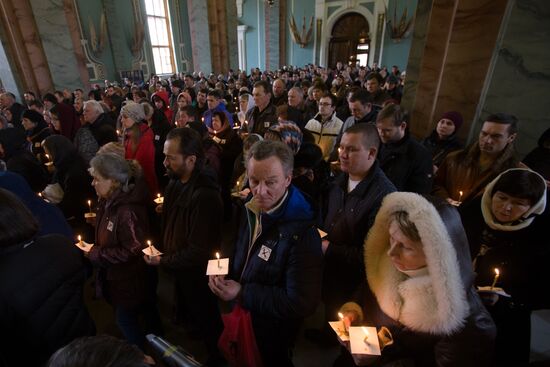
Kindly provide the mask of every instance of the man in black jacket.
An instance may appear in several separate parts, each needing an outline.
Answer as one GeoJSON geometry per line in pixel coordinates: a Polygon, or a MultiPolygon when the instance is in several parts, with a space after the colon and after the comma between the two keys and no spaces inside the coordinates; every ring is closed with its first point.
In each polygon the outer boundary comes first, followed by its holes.
{"type": "Polygon", "coordinates": [[[389,104],[379,112],[376,121],[376,126],[382,143],[380,148],[379,159],[380,165],[385,174],[389,178],[399,191],[415,192],[421,194],[428,194],[432,189],[433,172],[431,155],[423,146],[411,137],[407,129],[406,114],[399,105],[389,104]]]}
{"type": "Polygon", "coordinates": [[[269,84],[265,81],[259,81],[254,84],[253,93],[255,107],[248,111],[245,118],[248,122],[248,133],[256,133],[262,136],[269,128],[269,127],[277,122],[277,114],[275,106],[271,102],[271,90],[269,84]]]}
{"type": "Polygon", "coordinates": [[[223,217],[223,207],[218,184],[203,166],[205,158],[200,135],[194,129],[184,128],[175,128],[168,133],[164,147],[165,160],[164,164],[171,179],[165,191],[162,209],[162,242],[163,255],[153,257],[145,256],[145,260],[149,265],[160,266],[175,277],[175,283],[178,306],[185,309],[195,329],[199,332],[205,343],[209,354],[208,366],[217,365],[221,359],[217,346],[217,342],[222,330],[222,324],[216,299],[209,290],[205,277],[207,262],[220,247],[221,241],[221,228],[223,217]]]}
{"type": "Polygon", "coordinates": [[[115,127],[115,123],[109,115],[110,114],[104,112],[103,108],[99,102],[94,100],[91,100],[84,102],[83,111],[83,116],[85,123],[89,124],[89,128],[97,142],[99,147],[100,147],[110,142],[116,142],[118,139],[117,133],[115,127]]]}
{"type": "MultiPolygon", "coordinates": [[[[379,140],[376,128],[371,124],[356,124],[351,127],[343,134],[339,150],[340,166],[343,173],[333,182],[327,198],[328,203],[323,228],[328,234],[322,241],[322,247],[324,254],[325,265],[323,277],[323,301],[325,305],[325,315],[326,321],[336,320],[338,308],[350,298],[357,288],[364,280],[364,268],[363,245],[365,237],[373,223],[383,198],[388,194],[397,190],[381,170],[376,159],[378,150],[379,140]]],[[[329,335],[333,338],[332,331],[329,335]]]]}

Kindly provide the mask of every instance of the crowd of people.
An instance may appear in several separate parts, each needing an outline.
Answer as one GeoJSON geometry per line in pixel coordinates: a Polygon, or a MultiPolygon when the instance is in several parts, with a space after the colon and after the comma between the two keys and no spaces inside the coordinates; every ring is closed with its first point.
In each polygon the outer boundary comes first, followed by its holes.
{"type": "Polygon", "coordinates": [[[240,308],[250,317],[255,343],[250,344],[265,366],[292,366],[292,351],[305,319],[323,306],[325,323],[320,329],[305,329],[305,337],[320,348],[342,344],[335,366],[375,365],[446,366],[526,365],[529,360],[531,311],[550,307],[550,296],[540,288],[550,280],[544,266],[550,261],[550,245],[542,235],[550,220],[546,194],[550,177],[550,129],[541,136],[538,147],[522,161],[513,146],[518,134],[519,119],[509,113],[496,113],[485,118],[477,139],[465,147],[456,134],[464,122],[460,111],[444,112],[429,136],[418,140],[410,134],[408,113],[400,105],[406,74],[397,68],[355,67],[339,63],[332,69],[309,65],[302,68],[285,67],[277,71],[229,71],[226,75],[174,74],[165,80],[153,74],[149,81],[95,84],[86,95],[82,89],[57,91],[40,97],[31,91],[24,92],[22,104],[8,91],[0,93],[0,326],[0,363],[11,366],[61,365],[79,353],[93,353],[93,344],[105,354],[106,340],[89,338],[97,332],[82,295],[85,281],[92,276],[96,295],[111,305],[119,330],[131,347],[120,347],[141,363],[147,357],[146,334],[164,334],[156,297],[160,270],[173,280],[175,305],[170,320],[187,328],[206,345],[208,366],[224,366],[230,359],[219,338],[230,330],[220,310],[240,308]],[[346,328],[364,325],[378,328],[382,353],[378,356],[351,353],[350,343],[328,327],[340,315],[346,328]],[[230,260],[228,274],[205,277],[208,262],[221,248],[230,260]]]}

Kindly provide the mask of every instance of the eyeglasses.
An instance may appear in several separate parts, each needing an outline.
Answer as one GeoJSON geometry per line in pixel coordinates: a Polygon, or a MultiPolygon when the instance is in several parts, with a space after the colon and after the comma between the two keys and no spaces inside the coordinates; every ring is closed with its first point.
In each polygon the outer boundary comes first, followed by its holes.
{"type": "Polygon", "coordinates": [[[321,102],[320,101],[319,106],[332,106],[332,105],[331,103],[321,102]]]}

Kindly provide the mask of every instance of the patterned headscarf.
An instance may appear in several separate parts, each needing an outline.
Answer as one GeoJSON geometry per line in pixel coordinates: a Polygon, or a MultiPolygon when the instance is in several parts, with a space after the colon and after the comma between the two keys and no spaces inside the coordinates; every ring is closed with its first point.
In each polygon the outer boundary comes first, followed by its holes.
{"type": "Polygon", "coordinates": [[[293,122],[283,120],[271,126],[265,135],[265,138],[269,140],[279,140],[283,142],[290,147],[295,156],[299,150],[302,143],[303,138],[303,134],[299,127],[293,122]]]}

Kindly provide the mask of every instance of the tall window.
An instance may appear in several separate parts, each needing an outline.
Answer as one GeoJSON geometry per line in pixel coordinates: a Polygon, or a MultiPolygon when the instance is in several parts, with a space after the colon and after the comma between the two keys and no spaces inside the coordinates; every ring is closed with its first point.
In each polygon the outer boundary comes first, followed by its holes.
{"type": "Polygon", "coordinates": [[[150,38],[155,68],[157,74],[170,74],[175,72],[174,56],[171,37],[170,34],[170,23],[168,13],[167,0],[145,0],[145,4],[150,38]]]}

